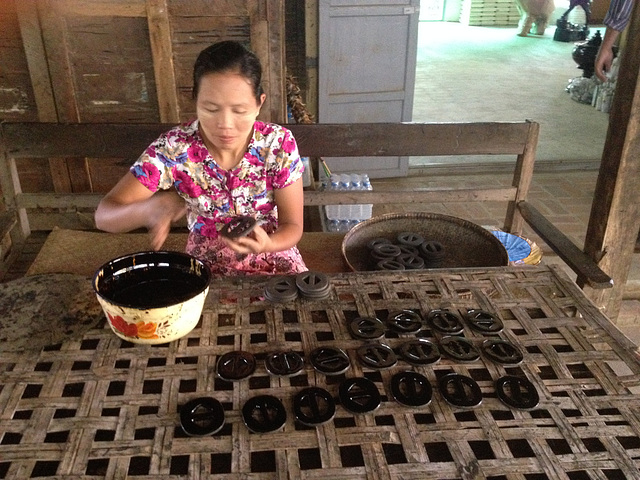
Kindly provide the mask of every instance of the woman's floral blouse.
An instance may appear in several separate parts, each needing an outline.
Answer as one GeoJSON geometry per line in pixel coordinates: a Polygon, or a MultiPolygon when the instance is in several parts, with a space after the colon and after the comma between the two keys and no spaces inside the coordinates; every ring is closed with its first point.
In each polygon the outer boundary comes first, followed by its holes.
{"type": "Polygon", "coordinates": [[[254,132],[245,155],[237,167],[228,171],[219,167],[206,148],[198,130],[199,121],[195,121],[173,128],[154,141],[132,167],[131,171],[137,179],[151,191],[164,190],[174,187],[188,204],[187,218],[189,230],[207,237],[216,238],[221,227],[236,215],[255,215],[258,222],[269,234],[277,228],[277,211],[274,201],[274,189],[284,188],[299,179],[304,168],[299,156],[296,143],[290,131],[278,125],[256,121],[254,125],[254,132]]]}

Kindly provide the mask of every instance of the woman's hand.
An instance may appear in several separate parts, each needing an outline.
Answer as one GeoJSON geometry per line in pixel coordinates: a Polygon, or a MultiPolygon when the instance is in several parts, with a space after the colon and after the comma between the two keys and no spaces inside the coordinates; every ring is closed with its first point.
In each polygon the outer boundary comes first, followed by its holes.
{"type": "Polygon", "coordinates": [[[174,191],[169,191],[165,192],[158,192],[148,199],[145,206],[148,212],[149,222],[147,226],[150,237],[151,249],[158,250],[161,248],[169,234],[173,223],[181,219],[186,213],[187,209],[185,201],[174,191]]]}
{"type": "Polygon", "coordinates": [[[285,250],[295,246],[302,236],[303,228],[303,190],[302,179],[300,178],[292,184],[282,189],[275,190],[275,201],[278,211],[278,227],[276,231],[269,234],[257,224],[249,235],[232,240],[227,238],[221,237],[230,248],[239,253],[246,254],[251,253],[255,254],[276,252],[285,250]]]}
{"type": "Polygon", "coordinates": [[[274,247],[270,237],[264,229],[257,224],[247,236],[234,239],[221,236],[221,237],[226,244],[237,253],[246,254],[250,253],[255,254],[274,251],[274,247]]]}

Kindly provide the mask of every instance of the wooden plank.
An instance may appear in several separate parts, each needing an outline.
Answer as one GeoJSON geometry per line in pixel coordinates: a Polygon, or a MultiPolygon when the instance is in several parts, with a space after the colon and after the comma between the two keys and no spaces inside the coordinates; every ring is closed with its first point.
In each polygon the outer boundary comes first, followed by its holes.
{"type": "MultiPolygon", "coordinates": [[[[504,123],[500,122],[474,123],[421,123],[399,124],[374,123],[370,124],[340,124],[286,125],[295,136],[301,155],[313,157],[322,156],[405,156],[507,154],[518,155],[524,153],[531,122],[504,123]]],[[[47,158],[52,156],[71,157],[83,156],[95,158],[136,158],[158,135],[172,127],[172,124],[82,124],[6,123],[1,126],[9,149],[8,153],[17,158],[47,158]]]]}
{"type": "MultiPolygon", "coordinates": [[[[400,203],[404,204],[484,201],[503,201],[514,200],[517,189],[513,188],[440,190],[432,189],[415,189],[399,191],[381,191],[377,189],[373,191],[339,192],[326,192],[315,190],[304,191],[304,206],[314,206],[338,204],[348,205],[359,204],[389,204],[400,203]]],[[[31,209],[56,208],[95,208],[103,194],[83,193],[64,194],[52,193],[21,193],[16,196],[16,207],[31,209]]]]}
{"type": "Polygon", "coordinates": [[[282,0],[247,1],[247,7],[250,19],[251,39],[251,48],[260,59],[263,67],[262,78],[263,89],[268,96],[262,108],[259,118],[267,121],[286,123],[285,65],[284,46],[284,4],[282,0]]]}
{"type": "Polygon", "coordinates": [[[467,189],[445,190],[412,189],[408,190],[382,191],[378,189],[370,191],[339,192],[310,190],[304,192],[304,204],[308,206],[342,204],[346,205],[355,204],[410,204],[433,203],[488,201],[506,201],[515,199],[516,188],[497,188],[495,189],[467,189]]]}
{"type": "Polygon", "coordinates": [[[272,96],[271,117],[272,121],[283,124],[287,122],[286,80],[285,39],[284,29],[285,27],[285,15],[284,0],[273,1],[265,0],[267,15],[268,35],[265,40],[269,46],[269,63],[267,67],[270,71],[270,84],[271,82],[270,95],[272,96]]]}
{"type": "Polygon", "coordinates": [[[147,15],[145,0],[127,0],[115,1],[111,0],[107,1],[99,0],[84,1],[80,2],[76,0],[55,0],[62,10],[74,15],[111,17],[114,16],[137,17],[143,17],[147,15]]]}
{"type": "Polygon", "coordinates": [[[180,117],[175,70],[170,23],[167,0],[147,0],[147,6],[149,33],[152,52],[159,111],[161,122],[172,122],[176,123],[180,121],[180,117]]]}
{"type": "MultiPolygon", "coordinates": [[[[17,225],[17,219],[15,211],[11,210],[0,213],[0,240],[10,233],[13,227],[17,225]]],[[[0,249],[0,261],[4,256],[4,252],[0,249]]]]}
{"type": "Polygon", "coordinates": [[[91,191],[95,193],[107,193],[120,179],[124,175],[128,172],[132,163],[131,159],[110,159],[108,158],[94,159],[89,158],[88,162],[91,181],[91,191]]]}
{"type": "Polygon", "coordinates": [[[60,193],[71,193],[72,191],[70,172],[67,162],[65,158],[57,158],[53,157],[48,160],[50,172],[55,192],[60,193]]]}
{"type": "Polygon", "coordinates": [[[609,289],[614,286],[614,282],[611,277],[601,270],[595,261],[571,242],[567,237],[554,226],[534,207],[528,202],[522,201],[518,203],[518,207],[524,218],[536,233],[540,235],[545,242],[554,250],[559,257],[577,273],[580,281],[584,282],[594,289],[609,289]]]}
{"type": "Polygon", "coordinates": [[[175,125],[171,124],[80,124],[31,123],[6,123],[0,125],[4,135],[9,155],[16,158],[47,158],[56,156],[63,157],[120,158],[137,158],[152,141],[163,132],[175,125]]]}
{"type": "Polygon", "coordinates": [[[305,35],[307,87],[304,93],[305,95],[304,101],[310,114],[317,119],[318,109],[318,36],[318,0],[308,0],[304,2],[305,4],[305,35]]]}
{"type": "Polygon", "coordinates": [[[348,156],[416,156],[449,155],[510,154],[518,155],[524,152],[529,130],[529,122],[514,123],[488,122],[476,123],[451,123],[431,124],[411,123],[407,124],[371,123],[334,125],[330,124],[302,125],[288,125],[297,141],[300,152],[305,156],[317,157],[348,156]]]}
{"type": "Polygon", "coordinates": [[[28,63],[25,52],[17,10],[17,0],[9,0],[0,3],[0,94],[0,117],[4,121],[38,121],[37,110],[32,88],[28,63]]]}
{"type": "Polygon", "coordinates": [[[274,99],[270,95],[272,92],[272,83],[270,61],[270,49],[263,39],[267,38],[268,32],[268,28],[264,6],[261,1],[247,3],[249,13],[250,33],[250,37],[252,41],[250,48],[258,57],[263,67],[262,74],[262,85],[263,89],[267,95],[258,117],[259,120],[268,121],[273,121],[272,103],[274,99]]]}
{"type": "Polygon", "coordinates": [[[211,8],[211,0],[191,1],[182,0],[169,2],[171,24],[174,70],[181,122],[195,117],[195,104],[192,98],[193,66],[199,52],[213,43],[222,40],[234,40],[249,45],[251,41],[251,35],[249,17],[246,1],[242,0],[215,2],[215,8],[211,8]]]}
{"type": "Polygon", "coordinates": [[[85,158],[72,158],[67,160],[67,167],[69,170],[69,177],[71,181],[71,192],[91,192],[93,191],[91,178],[89,172],[88,160],[85,158]]]}
{"type": "Polygon", "coordinates": [[[637,120],[640,116],[640,58],[637,54],[640,49],[640,8],[636,1],[627,32],[627,42],[621,56],[618,80],[609,120],[609,127],[606,138],[585,241],[585,251],[615,280],[614,289],[604,292],[594,291],[585,287],[585,292],[610,318],[616,318],[620,309],[624,287],[628,277],[631,261],[640,226],[640,161],[640,126],[637,120]]]}
{"type": "MultiPolygon", "coordinates": [[[[38,3],[40,17],[42,24],[42,34],[47,57],[49,74],[56,106],[57,119],[48,118],[47,121],[54,121],[75,122],[80,121],[78,100],[73,82],[73,71],[69,56],[68,34],[63,5],[48,1],[38,3]]],[[[69,168],[65,160],[58,158],[55,151],[50,156],[50,172],[55,192],[72,192],[72,183],[69,168]]]]}
{"type": "Polygon", "coordinates": [[[15,1],[26,58],[28,64],[32,87],[36,103],[39,121],[46,122],[57,121],[57,111],[49,71],[36,4],[36,0],[15,1]]]}
{"type": "Polygon", "coordinates": [[[37,3],[48,64],[48,70],[53,87],[57,113],[57,121],[64,122],[76,122],[80,120],[78,116],[78,107],[73,84],[72,68],[69,62],[68,49],[65,21],[65,11],[53,0],[45,0],[37,3]]]}
{"type": "Polygon", "coordinates": [[[519,155],[517,159],[512,182],[512,186],[517,188],[517,193],[515,199],[508,204],[505,220],[504,230],[516,234],[521,234],[523,227],[523,219],[517,206],[519,202],[527,199],[529,190],[532,180],[534,169],[535,159],[540,127],[538,123],[530,123],[530,127],[528,135],[527,144],[523,153],[519,155]]]}
{"type": "Polygon", "coordinates": [[[99,193],[21,193],[16,196],[16,205],[18,208],[33,209],[45,209],[58,208],[62,209],[85,208],[96,208],[103,194],[99,193]]]}
{"type": "Polygon", "coordinates": [[[33,212],[29,214],[30,224],[33,231],[50,231],[56,228],[61,228],[73,230],[91,230],[95,229],[94,217],[93,212],[48,212],[44,213],[40,212],[33,212]]]}
{"type": "Polygon", "coordinates": [[[20,228],[15,228],[10,230],[12,245],[20,245],[28,237],[30,232],[28,220],[24,209],[18,209],[16,203],[16,196],[22,192],[15,160],[8,153],[6,140],[3,134],[2,128],[2,123],[0,123],[0,187],[2,191],[4,202],[4,206],[7,211],[16,211],[20,225],[20,228]]]}
{"type": "Polygon", "coordinates": [[[69,42],[68,52],[74,90],[78,105],[78,118],[82,123],[103,122],[130,123],[157,122],[159,117],[154,70],[147,18],[113,17],[86,17],[75,15],[70,15],[65,18],[65,34],[69,42]]]}

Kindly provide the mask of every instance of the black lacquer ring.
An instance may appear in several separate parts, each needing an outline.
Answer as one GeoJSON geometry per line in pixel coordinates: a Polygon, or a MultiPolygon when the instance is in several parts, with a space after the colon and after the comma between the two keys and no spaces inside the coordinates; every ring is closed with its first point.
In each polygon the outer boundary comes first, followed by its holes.
{"type": "Polygon", "coordinates": [[[181,426],[185,434],[192,436],[202,436],[213,435],[222,429],[225,421],[224,409],[219,401],[211,397],[202,397],[191,400],[183,405],[180,410],[180,416],[181,426]]]}

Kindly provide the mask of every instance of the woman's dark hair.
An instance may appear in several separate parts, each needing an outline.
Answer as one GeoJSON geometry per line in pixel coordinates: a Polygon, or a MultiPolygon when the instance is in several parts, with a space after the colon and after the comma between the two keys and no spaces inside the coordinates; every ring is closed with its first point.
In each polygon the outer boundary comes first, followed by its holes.
{"type": "Polygon", "coordinates": [[[202,51],[201,51],[195,62],[193,72],[193,88],[192,95],[195,100],[198,94],[201,78],[207,74],[233,71],[237,71],[248,80],[252,87],[257,102],[259,103],[260,97],[263,92],[261,85],[261,78],[262,68],[259,60],[255,54],[236,41],[224,41],[213,44],[202,51]]]}

